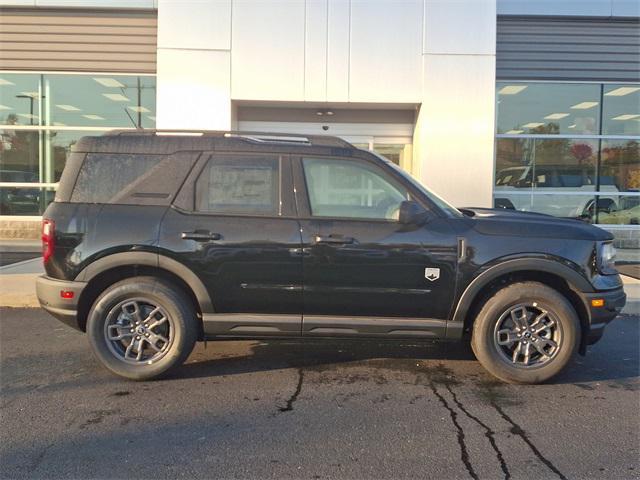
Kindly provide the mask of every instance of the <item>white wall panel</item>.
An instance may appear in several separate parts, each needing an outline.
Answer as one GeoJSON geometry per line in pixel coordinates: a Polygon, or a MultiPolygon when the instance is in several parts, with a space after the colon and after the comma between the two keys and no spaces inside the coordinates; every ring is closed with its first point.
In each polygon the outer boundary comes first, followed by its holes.
{"type": "Polygon", "coordinates": [[[220,51],[158,49],[157,106],[157,128],[204,129],[231,129],[230,75],[230,53],[220,51]]]}
{"type": "Polygon", "coordinates": [[[477,0],[471,2],[467,0],[425,0],[425,20],[423,53],[452,54],[495,54],[496,40],[495,32],[496,14],[496,7],[495,0],[477,0]]]}
{"type": "Polygon", "coordinates": [[[325,101],[327,96],[327,28],[328,0],[306,0],[305,37],[305,77],[304,96],[306,101],[325,101]]]}
{"type": "Polygon", "coordinates": [[[424,97],[418,118],[415,135],[414,164],[420,162],[418,176],[422,182],[456,206],[492,206],[494,125],[495,55],[425,55],[425,74],[424,97]]]}
{"type": "Polygon", "coordinates": [[[422,74],[422,26],[423,4],[421,0],[351,0],[351,30],[349,100],[367,102],[419,102],[421,94],[422,74]]]}
{"type": "Polygon", "coordinates": [[[289,100],[304,100],[304,48],[305,8],[304,0],[265,0],[261,1],[241,0],[234,0],[232,10],[232,95],[234,99],[289,100]]]}
{"type": "Polygon", "coordinates": [[[225,50],[231,49],[231,0],[159,0],[158,25],[158,48],[175,48],[225,50]]]}
{"type": "Polygon", "coordinates": [[[349,80],[350,36],[350,4],[351,0],[328,0],[328,21],[327,44],[327,101],[344,102],[349,101],[349,80]]]}

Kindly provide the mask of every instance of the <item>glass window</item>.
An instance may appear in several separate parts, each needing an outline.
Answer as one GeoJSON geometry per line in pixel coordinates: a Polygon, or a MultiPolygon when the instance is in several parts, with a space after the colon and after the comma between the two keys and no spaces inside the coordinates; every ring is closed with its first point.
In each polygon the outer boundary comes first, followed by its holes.
{"type": "Polygon", "coordinates": [[[585,139],[537,139],[525,138],[519,139],[501,138],[497,140],[496,157],[496,175],[495,182],[496,188],[505,188],[518,189],[522,188],[545,189],[581,190],[592,191],[596,189],[596,166],[598,150],[598,141],[585,139]]]}
{"type": "Polygon", "coordinates": [[[600,99],[600,84],[570,84],[499,82],[497,86],[497,134],[548,134],[591,135],[598,134],[599,128],[598,124],[600,99]]]}
{"type": "Polygon", "coordinates": [[[303,164],[312,216],[351,218],[398,219],[400,204],[409,198],[408,193],[404,188],[392,182],[373,166],[351,160],[341,160],[305,158],[303,164]]]}
{"type": "Polygon", "coordinates": [[[5,125],[39,125],[41,118],[41,108],[40,101],[41,87],[40,85],[41,75],[37,74],[18,74],[0,73],[0,124],[5,125]]]}
{"type": "Polygon", "coordinates": [[[600,176],[600,191],[609,191],[640,192],[640,139],[635,140],[602,140],[600,176]]]}
{"type": "Polygon", "coordinates": [[[155,77],[123,76],[65,75],[45,75],[45,91],[49,94],[48,106],[49,116],[47,124],[58,126],[88,126],[132,128],[148,128],[155,125],[155,77]]]}
{"type": "MultiPolygon", "coordinates": [[[[28,74],[0,73],[0,126],[5,127],[0,132],[0,181],[14,183],[54,183],[59,181],[71,148],[80,137],[87,135],[99,135],[112,128],[155,128],[155,76],[80,74],[28,74]]],[[[34,186],[31,193],[13,187],[3,187],[2,193],[3,205],[1,214],[28,215],[30,210],[35,215],[40,214],[53,194],[51,187],[34,186]],[[24,198],[37,198],[37,202],[29,208],[24,198]]]]}
{"type": "Polygon", "coordinates": [[[51,187],[27,187],[23,186],[17,187],[0,187],[0,215],[14,215],[35,216],[42,215],[49,203],[54,200],[55,190],[51,187]]]}
{"type": "Polygon", "coordinates": [[[605,203],[599,210],[596,222],[600,224],[605,224],[640,225],[640,196],[636,195],[630,196],[619,196],[611,195],[602,197],[605,203]]]}
{"type": "Polygon", "coordinates": [[[603,129],[602,133],[605,135],[640,135],[640,85],[618,84],[619,85],[604,85],[603,102],[603,129]]]}
{"type": "Polygon", "coordinates": [[[38,131],[30,131],[6,129],[0,131],[0,182],[39,182],[39,159],[41,139],[42,134],[38,131]]]}
{"type": "Polygon", "coordinates": [[[124,193],[126,189],[151,170],[167,157],[160,155],[103,154],[88,154],[80,170],[71,198],[71,202],[86,203],[120,203],[118,198],[127,197],[124,193]]]}
{"type": "Polygon", "coordinates": [[[200,175],[196,185],[196,211],[213,213],[230,214],[265,215],[278,215],[280,203],[279,198],[279,157],[252,156],[246,157],[211,158],[203,171],[200,175]]]}

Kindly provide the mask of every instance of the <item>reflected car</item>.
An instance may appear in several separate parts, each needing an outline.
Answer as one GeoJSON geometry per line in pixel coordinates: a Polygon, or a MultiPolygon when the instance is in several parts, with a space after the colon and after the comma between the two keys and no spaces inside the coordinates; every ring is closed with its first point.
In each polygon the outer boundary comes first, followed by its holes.
{"type": "MultiPolygon", "coordinates": [[[[16,187],[2,187],[0,190],[0,215],[40,215],[40,188],[16,187]]],[[[0,182],[31,183],[39,182],[36,174],[29,172],[13,170],[0,170],[0,182]]]]}
{"type": "MultiPolygon", "coordinates": [[[[495,207],[542,213],[560,217],[592,220],[595,214],[595,196],[596,182],[595,177],[589,174],[586,170],[575,166],[553,165],[542,165],[535,168],[530,165],[502,169],[497,173],[495,191],[495,207]],[[534,196],[523,194],[523,193],[538,193],[534,196]],[[584,195],[575,194],[584,191],[584,195]]],[[[600,180],[600,193],[606,193],[598,195],[597,206],[598,212],[611,212],[616,210],[620,197],[614,194],[619,191],[613,177],[602,176],[600,180]]]]}

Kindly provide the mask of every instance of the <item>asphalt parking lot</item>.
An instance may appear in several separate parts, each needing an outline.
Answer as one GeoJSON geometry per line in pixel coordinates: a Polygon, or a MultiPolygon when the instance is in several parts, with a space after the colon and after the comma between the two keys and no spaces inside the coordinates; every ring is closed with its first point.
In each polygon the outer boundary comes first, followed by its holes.
{"type": "Polygon", "coordinates": [[[502,385],[486,374],[467,349],[453,344],[418,344],[334,342],[216,342],[198,346],[186,364],[168,379],[143,383],[123,381],[103,370],[93,359],[84,336],[58,323],[38,309],[0,309],[0,478],[9,478],[402,478],[622,478],[640,478],[640,340],[639,317],[621,316],[610,326],[603,340],[551,384],[536,386],[502,385]]]}

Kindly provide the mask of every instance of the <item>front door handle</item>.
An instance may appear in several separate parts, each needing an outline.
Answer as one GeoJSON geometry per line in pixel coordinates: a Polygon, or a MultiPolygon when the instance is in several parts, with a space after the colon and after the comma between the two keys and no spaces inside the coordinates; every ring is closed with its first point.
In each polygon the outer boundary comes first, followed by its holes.
{"type": "Polygon", "coordinates": [[[319,244],[351,244],[355,243],[355,239],[352,237],[347,237],[339,235],[327,235],[329,236],[316,235],[314,238],[314,243],[319,244]]]}
{"type": "Polygon", "coordinates": [[[181,232],[181,238],[185,240],[191,240],[203,242],[211,241],[215,240],[219,240],[223,237],[220,234],[202,230],[197,230],[190,232],[181,232]]]}

